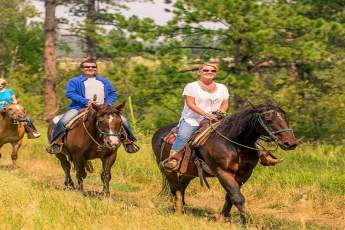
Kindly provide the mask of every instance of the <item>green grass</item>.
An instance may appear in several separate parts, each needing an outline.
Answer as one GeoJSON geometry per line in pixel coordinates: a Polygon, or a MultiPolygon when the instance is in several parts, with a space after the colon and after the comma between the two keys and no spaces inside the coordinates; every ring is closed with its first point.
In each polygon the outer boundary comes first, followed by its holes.
{"type": "MultiPolygon", "coordinates": [[[[5,146],[1,151],[3,156],[0,160],[0,229],[49,229],[53,228],[80,229],[224,229],[240,229],[238,211],[234,208],[232,214],[232,223],[223,223],[215,220],[223,204],[224,192],[215,178],[209,180],[212,189],[201,188],[197,179],[188,187],[186,200],[187,204],[185,215],[180,216],[173,213],[173,206],[168,198],[157,196],[161,185],[161,177],[152,154],[149,137],[141,137],[141,152],[131,155],[124,152],[121,148],[112,171],[111,198],[104,198],[98,194],[102,188],[100,177],[101,168],[98,160],[93,161],[95,172],[89,175],[85,181],[85,192],[63,190],[63,172],[56,158],[44,152],[46,142],[43,138],[32,141],[25,140],[19,154],[18,169],[11,171],[10,146],[5,146]]],[[[280,151],[276,155],[285,158],[284,162],[276,167],[257,166],[248,182],[244,185],[242,191],[246,198],[246,206],[251,218],[248,229],[345,229],[345,218],[343,214],[345,210],[345,147],[316,144],[303,144],[297,150],[288,152],[280,151]]]]}

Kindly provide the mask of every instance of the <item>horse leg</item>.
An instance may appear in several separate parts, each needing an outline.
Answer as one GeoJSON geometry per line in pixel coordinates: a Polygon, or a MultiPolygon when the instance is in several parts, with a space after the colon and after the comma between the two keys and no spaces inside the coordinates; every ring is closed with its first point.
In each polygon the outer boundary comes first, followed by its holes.
{"type": "Polygon", "coordinates": [[[16,162],[17,158],[18,158],[17,153],[22,143],[22,140],[20,140],[20,141],[12,143],[11,142],[12,148],[12,155],[11,153],[12,165],[13,169],[17,168],[16,162]]]}
{"type": "Polygon", "coordinates": [[[228,192],[225,196],[225,201],[222,211],[220,215],[220,220],[223,221],[226,219],[224,218],[228,218],[230,217],[230,213],[232,206],[232,202],[230,196],[230,195],[228,192]]]}
{"type": "Polygon", "coordinates": [[[182,195],[182,201],[183,207],[186,203],[185,202],[185,192],[187,187],[192,179],[195,179],[192,177],[180,176],[179,178],[179,182],[180,188],[182,195]]]}
{"type": "Polygon", "coordinates": [[[70,174],[71,165],[69,161],[68,162],[66,155],[62,153],[59,153],[55,155],[59,160],[62,168],[63,168],[65,175],[65,183],[64,181],[65,188],[70,189],[74,189],[74,184],[70,174]]]}
{"type": "MultiPolygon", "coordinates": [[[[0,146],[0,150],[2,148],[3,144],[1,144],[0,146]]],[[[1,151],[0,153],[0,159],[2,156],[1,151]]]]}
{"type": "Polygon", "coordinates": [[[75,161],[76,173],[76,175],[78,183],[78,189],[82,191],[83,191],[83,179],[85,179],[87,174],[86,175],[85,166],[85,161],[84,161],[80,159],[81,160],[75,161]]]}
{"type": "MultiPolygon", "coordinates": [[[[218,179],[226,191],[229,198],[230,202],[236,206],[240,213],[240,218],[242,226],[243,225],[245,225],[247,221],[246,218],[246,213],[244,207],[245,199],[241,192],[240,191],[240,187],[236,181],[233,175],[229,173],[224,171],[221,171],[217,173],[217,175],[218,179]]],[[[229,207],[230,209],[231,205],[229,204],[225,204],[224,206],[225,208],[229,207]]],[[[223,210],[221,214],[222,215],[224,215],[224,209],[223,210]]],[[[226,212],[228,210],[226,209],[225,209],[226,212]]]]}
{"type": "Polygon", "coordinates": [[[114,163],[116,159],[116,153],[115,153],[103,158],[102,159],[102,164],[103,170],[101,174],[101,178],[103,183],[103,194],[107,197],[109,197],[110,196],[109,183],[111,179],[111,168],[114,163]]]}

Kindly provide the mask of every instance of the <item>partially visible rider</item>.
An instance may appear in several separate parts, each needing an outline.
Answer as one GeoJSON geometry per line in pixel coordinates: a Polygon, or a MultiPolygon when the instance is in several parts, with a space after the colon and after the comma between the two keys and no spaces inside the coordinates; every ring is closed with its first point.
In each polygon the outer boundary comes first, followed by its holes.
{"type": "MultiPolygon", "coordinates": [[[[5,108],[8,105],[12,104],[16,104],[18,103],[14,92],[12,89],[6,88],[7,84],[6,80],[2,78],[0,78],[0,110],[5,108]]],[[[24,123],[25,130],[29,139],[32,139],[40,137],[40,133],[37,130],[32,121],[29,117],[26,116],[25,119],[20,121],[24,123]]]]}
{"type": "Polygon", "coordinates": [[[178,166],[178,160],[173,157],[185,146],[185,145],[189,140],[192,134],[197,130],[200,125],[200,122],[205,118],[211,121],[217,121],[218,117],[213,113],[217,112],[224,113],[229,109],[229,93],[227,87],[223,84],[217,83],[214,81],[217,71],[217,65],[209,63],[200,65],[198,74],[199,78],[198,80],[187,84],[184,89],[183,94],[185,102],[178,128],[176,139],[172,146],[168,160],[162,162],[163,168],[170,170],[177,170],[178,166]]]}
{"type": "MultiPolygon", "coordinates": [[[[87,107],[91,103],[93,103],[93,98],[95,94],[97,98],[96,104],[108,104],[113,105],[117,98],[117,93],[109,81],[105,78],[97,74],[97,64],[95,60],[91,59],[87,59],[80,64],[82,74],[71,79],[67,82],[66,91],[66,97],[72,101],[67,112],[66,111],[58,122],[54,131],[50,142],[50,146],[46,149],[48,153],[55,154],[61,152],[61,143],[57,143],[60,137],[62,137],[66,130],[67,123],[77,116],[81,110],[87,107]]],[[[138,151],[138,149],[134,143],[136,139],[131,130],[129,123],[125,117],[121,116],[123,122],[123,126],[126,132],[127,139],[124,143],[126,151],[132,153],[138,151]]]]}

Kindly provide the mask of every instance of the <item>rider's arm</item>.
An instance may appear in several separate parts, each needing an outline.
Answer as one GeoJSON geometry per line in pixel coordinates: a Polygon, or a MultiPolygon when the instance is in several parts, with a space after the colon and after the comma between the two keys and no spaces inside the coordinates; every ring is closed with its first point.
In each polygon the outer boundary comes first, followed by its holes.
{"type": "Polygon", "coordinates": [[[15,104],[17,104],[18,103],[15,95],[12,95],[11,100],[12,98],[12,103],[15,104]]]}
{"type": "Polygon", "coordinates": [[[117,93],[115,89],[108,80],[105,79],[105,88],[107,92],[107,98],[105,98],[105,103],[112,105],[115,104],[117,97],[117,93]]]}
{"type": "Polygon", "coordinates": [[[222,102],[219,110],[220,111],[224,113],[226,113],[228,111],[229,107],[229,100],[227,99],[226,100],[222,100],[224,101],[222,102]]]}
{"type": "Polygon", "coordinates": [[[66,97],[72,100],[72,101],[80,103],[87,107],[89,100],[85,98],[81,95],[78,93],[77,88],[76,82],[72,80],[71,80],[67,82],[66,93],[66,97]]]}

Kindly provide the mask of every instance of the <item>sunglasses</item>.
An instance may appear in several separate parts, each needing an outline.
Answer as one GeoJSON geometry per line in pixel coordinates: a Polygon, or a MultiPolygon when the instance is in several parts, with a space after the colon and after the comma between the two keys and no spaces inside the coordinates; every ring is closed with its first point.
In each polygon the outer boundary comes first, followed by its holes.
{"type": "Polygon", "coordinates": [[[96,66],[83,66],[84,69],[96,69],[98,67],[96,66]]]}
{"type": "Polygon", "coordinates": [[[216,73],[217,71],[213,69],[211,70],[207,69],[203,69],[202,72],[206,73],[211,72],[212,73],[216,73]]]}

